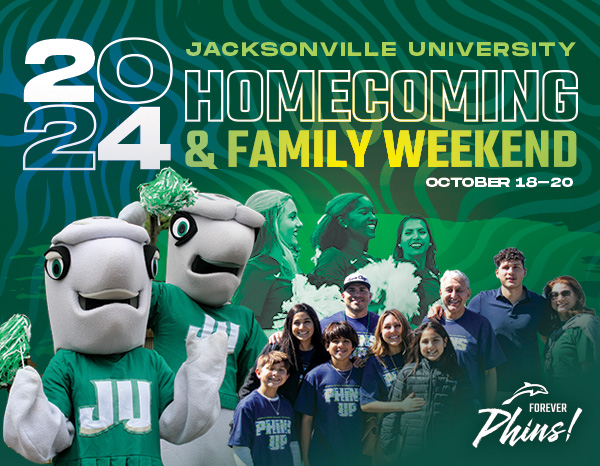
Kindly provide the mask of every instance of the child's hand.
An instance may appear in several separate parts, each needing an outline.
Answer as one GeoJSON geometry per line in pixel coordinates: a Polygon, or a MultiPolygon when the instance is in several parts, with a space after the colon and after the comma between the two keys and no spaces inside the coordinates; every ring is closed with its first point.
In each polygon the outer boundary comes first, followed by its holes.
{"type": "Polygon", "coordinates": [[[419,411],[427,402],[422,398],[415,398],[415,393],[413,392],[401,402],[404,412],[410,412],[419,411]]]}

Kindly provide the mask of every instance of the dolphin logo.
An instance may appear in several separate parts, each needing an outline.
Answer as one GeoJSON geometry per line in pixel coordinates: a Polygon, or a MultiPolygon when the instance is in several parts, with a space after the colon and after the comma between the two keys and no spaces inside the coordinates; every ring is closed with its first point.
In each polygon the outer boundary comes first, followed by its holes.
{"type": "Polygon", "coordinates": [[[524,386],[515,391],[512,397],[502,403],[503,406],[509,404],[517,397],[524,394],[529,393],[530,397],[539,394],[548,394],[547,389],[543,386],[539,384],[532,384],[524,381],[524,386]]]}

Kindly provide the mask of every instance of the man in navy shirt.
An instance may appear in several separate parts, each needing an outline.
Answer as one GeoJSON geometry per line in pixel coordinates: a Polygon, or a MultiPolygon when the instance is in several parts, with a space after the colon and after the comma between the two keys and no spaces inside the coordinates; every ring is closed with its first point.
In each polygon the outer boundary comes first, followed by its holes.
{"type": "Polygon", "coordinates": [[[544,321],[545,298],[523,287],[523,280],[526,275],[525,258],[521,251],[511,246],[499,252],[494,258],[496,269],[495,273],[501,284],[501,288],[480,292],[469,302],[469,309],[487,318],[490,322],[507,359],[506,363],[498,368],[498,401],[504,401],[526,382],[533,383],[539,382],[541,375],[541,366],[538,347],[537,331],[545,334],[544,321]]]}
{"type": "MultiPolygon", "coordinates": [[[[379,315],[367,310],[372,297],[370,290],[370,283],[367,277],[358,272],[356,272],[347,276],[344,281],[342,295],[345,306],[345,310],[337,312],[330,316],[325,318],[320,321],[321,328],[323,332],[329,323],[345,321],[349,323],[353,329],[357,332],[359,339],[358,345],[352,354],[352,359],[357,365],[362,367],[365,363],[368,350],[375,342],[375,330],[379,319],[379,315]]],[[[276,332],[269,337],[269,343],[273,344],[281,341],[282,332],[276,332]]]]}
{"type": "Polygon", "coordinates": [[[495,401],[497,386],[497,377],[496,368],[502,365],[506,360],[489,321],[485,318],[467,309],[466,305],[471,293],[467,276],[459,270],[450,270],[443,274],[440,284],[440,293],[443,306],[443,313],[437,320],[444,326],[450,338],[457,355],[458,364],[464,368],[469,379],[475,397],[482,406],[491,407],[495,401]]]}
{"type": "Polygon", "coordinates": [[[375,340],[375,329],[377,325],[379,316],[367,309],[372,297],[370,290],[370,283],[367,277],[358,272],[356,272],[347,276],[344,281],[342,296],[345,306],[345,310],[336,313],[326,318],[321,321],[321,328],[324,330],[330,322],[346,321],[352,326],[357,333],[359,338],[359,343],[352,356],[356,358],[364,359],[366,357],[368,350],[373,344],[375,340]]]}

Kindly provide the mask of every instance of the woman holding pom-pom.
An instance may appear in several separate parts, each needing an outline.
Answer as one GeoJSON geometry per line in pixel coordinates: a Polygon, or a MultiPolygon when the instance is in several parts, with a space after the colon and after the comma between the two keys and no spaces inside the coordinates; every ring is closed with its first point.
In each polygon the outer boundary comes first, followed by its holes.
{"type": "Polygon", "coordinates": [[[393,252],[393,260],[400,262],[409,262],[416,266],[415,276],[422,278],[417,290],[420,300],[419,315],[412,318],[411,323],[418,326],[427,314],[428,307],[439,298],[439,270],[435,261],[436,246],[432,236],[430,227],[425,219],[418,215],[411,215],[404,218],[399,225],[396,245],[393,252]]]}

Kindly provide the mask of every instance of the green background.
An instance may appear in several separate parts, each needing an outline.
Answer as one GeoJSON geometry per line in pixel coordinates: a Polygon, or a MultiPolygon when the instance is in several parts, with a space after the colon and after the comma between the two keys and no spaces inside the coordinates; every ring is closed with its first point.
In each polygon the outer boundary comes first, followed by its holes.
{"type": "MultiPolygon", "coordinates": [[[[174,75],[168,94],[153,104],[161,107],[161,142],[171,144],[172,160],[160,166],[171,166],[201,191],[222,193],[243,202],[261,188],[287,191],[295,198],[304,227],[300,232],[301,267],[307,274],[312,268],[309,237],[328,200],[342,192],[359,192],[370,196],[380,222],[369,252],[376,257],[389,257],[395,244],[397,224],[405,214],[420,214],[429,219],[438,250],[437,262],[441,270],[459,268],[470,276],[473,293],[498,286],[492,258],[503,247],[516,246],[526,254],[528,272],[525,284],[539,293],[546,282],[558,275],[571,274],[582,283],[590,307],[599,308],[600,239],[598,169],[600,95],[597,91],[600,7],[595,2],[431,2],[333,2],[321,3],[288,1],[283,5],[257,0],[245,2],[177,1],[50,1],[3,1],[0,8],[0,33],[3,37],[0,67],[0,145],[2,149],[1,191],[4,202],[0,260],[0,322],[17,312],[27,314],[33,322],[32,357],[42,372],[53,354],[43,286],[43,255],[53,235],[74,220],[94,215],[116,215],[123,206],[137,199],[137,186],[154,178],[156,171],[140,170],[138,162],[98,162],[94,171],[23,171],[23,151],[40,136],[23,133],[24,118],[41,103],[23,103],[23,86],[36,75],[70,64],[68,56],[49,59],[44,65],[25,65],[25,54],[31,45],[43,39],[68,38],[89,42],[97,56],[109,42],[125,37],[147,37],[164,44],[173,59],[174,75]],[[462,123],[449,113],[448,122],[400,124],[390,119],[380,123],[303,124],[288,116],[280,123],[232,123],[184,123],[184,70],[209,70],[285,70],[293,75],[296,70],[381,70],[389,74],[397,70],[447,69],[454,78],[462,70],[547,70],[568,69],[578,74],[579,116],[569,123],[462,123]],[[574,130],[577,134],[577,165],[571,168],[427,168],[389,168],[381,130],[422,129],[574,130]],[[288,129],[293,139],[299,129],[337,129],[337,157],[350,162],[348,168],[301,168],[298,161],[290,161],[287,168],[248,167],[249,157],[240,157],[237,168],[227,168],[227,131],[232,130],[268,130],[276,142],[279,129],[288,129]],[[369,41],[375,50],[383,42],[396,42],[397,57],[282,57],[190,57],[184,52],[195,42],[244,42],[353,42],[356,50],[369,41]],[[408,42],[576,42],[568,58],[560,51],[536,57],[413,57],[408,54],[408,42]],[[572,188],[426,188],[425,181],[428,176],[495,177],[573,177],[572,188]],[[206,152],[214,152],[219,170],[188,167],[185,163],[186,137],[191,130],[206,130],[211,140],[206,152]],[[364,168],[353,168],[351,148],[342,132],[349,129],[374,131],[364,168]]],[[[112,102],[99,90],[95,67],[70,83],[95,85],[95,103],[85,104],[97,117],[98,129],[89,146],[90,150],[139,107],[112,102]]],[[[553,463],[561,455],[592,455],[592,448],[582,440],[597,437],[598,429],[585,411],[569,441],[545,446],[553,463]]],[[[501,449],[502,454],[527,459],[539,454],[533,447],[501,449]]],[[[2,464],[25,464],[17,454],[0,445],[2,464]]],[[[166,65],[155,70],[157,80],[165,80],[166,65]]],[[[3,413],[7,392],[1,391],[0,404],[3,413]]],[[[492,441],[478,448],[492,452],[492,441]]]]}

